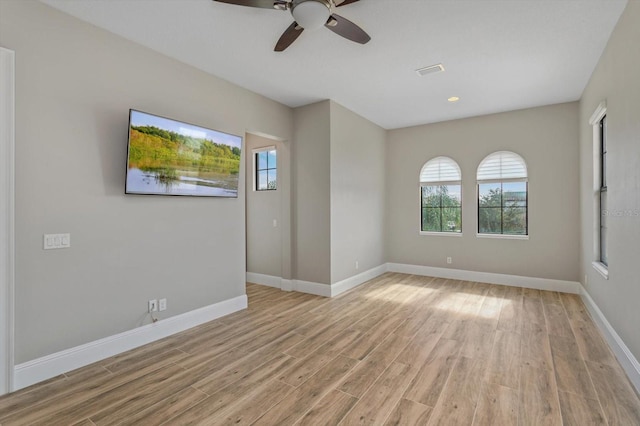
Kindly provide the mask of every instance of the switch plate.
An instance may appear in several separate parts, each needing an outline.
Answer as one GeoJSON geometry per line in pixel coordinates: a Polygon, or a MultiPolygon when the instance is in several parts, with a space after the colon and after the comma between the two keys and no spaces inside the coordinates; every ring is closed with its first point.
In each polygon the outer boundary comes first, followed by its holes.
{"type": "Polygon", "coordinates": [[[43,234],[43,249],[48,250],[52,249],[56,249],[69,248],[71,245],[71,238],[69,232],[64,234],[43,234]]]}
{"type": "Polygon", "coordinates": [[[159,299],[159,311],[165,311],[167,308],[167,299],[165,298],[161,299],[159,299]]]}

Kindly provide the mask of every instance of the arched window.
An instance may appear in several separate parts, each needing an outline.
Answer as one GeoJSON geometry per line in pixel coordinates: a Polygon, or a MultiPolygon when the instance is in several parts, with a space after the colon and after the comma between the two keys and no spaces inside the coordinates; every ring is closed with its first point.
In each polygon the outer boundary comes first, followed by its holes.
{"type": "Polygon", "coordinates": [[[499,151],[488,155],[480,164],[477,171],[478,199],[478,234],[528,235],[528,181],[527,168],[524,159],[517,154],[507,151],[499,151]]]}
{"type": "Polygon", "coordinates": [[[440,156],[429,160],[422,168],[420,174],[421,208],[421,232],[432,232],[461,233],[461,172],[457,163],[449,157],[440,156]]]}

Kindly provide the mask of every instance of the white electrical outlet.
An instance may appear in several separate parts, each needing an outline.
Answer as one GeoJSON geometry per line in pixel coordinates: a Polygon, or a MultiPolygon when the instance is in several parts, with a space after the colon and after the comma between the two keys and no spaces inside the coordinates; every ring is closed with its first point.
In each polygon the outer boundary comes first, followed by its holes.
{"type": "Polygon", "coordinates": [[[355,269],[359,269],[359,263],[356,259],[355,264],[355,269]]]}
{"type": "Polygon", "coordinates": [[[159,300],[159,311],[165,311],[167,308],[167,299],[165,298],[159,300]]]}
{"type": "Polygon", "coordinates": [[[452,264],[452,257],[448,257],[446,258],[447,264],[452,264]]]}
{"type": "Polygon", "coordinates": [[[148,312],[154,312],[158,311],[158,303],[156,299],[152,300],[149,300],[148,303],[148,312]]]}

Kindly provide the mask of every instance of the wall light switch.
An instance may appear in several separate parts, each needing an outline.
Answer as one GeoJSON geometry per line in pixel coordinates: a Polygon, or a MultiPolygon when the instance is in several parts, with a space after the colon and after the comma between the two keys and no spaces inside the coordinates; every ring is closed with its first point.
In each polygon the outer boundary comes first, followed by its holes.
{"type": "Polygon", "coordinates": [[[70,238],[70,234],[66,233],[67,234],[44,234],[43,239],[43,249],[47,250],[54,249],[69,248],[71,245],[70,238]]]}

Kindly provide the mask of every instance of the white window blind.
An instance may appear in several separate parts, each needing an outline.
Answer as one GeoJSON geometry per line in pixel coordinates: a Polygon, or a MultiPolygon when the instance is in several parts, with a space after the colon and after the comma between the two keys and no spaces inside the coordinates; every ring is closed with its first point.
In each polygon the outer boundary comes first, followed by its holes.
{"type": "Polygon", "coordinates": [[[477,181],[492,180],[519,179],[527,178],[527,169],[525,161],[517,154],[507,151],[501,151],[490,154],[480,164],[477,171],[477,181]]]}
{"type": "Polygon", "coordinates": [[[457,163],[452,158],[441,156],[428,161],[423,167],[420,174],[420,183],[445,182],[456,182],[461,181],[461,172],[457,163]]]}

